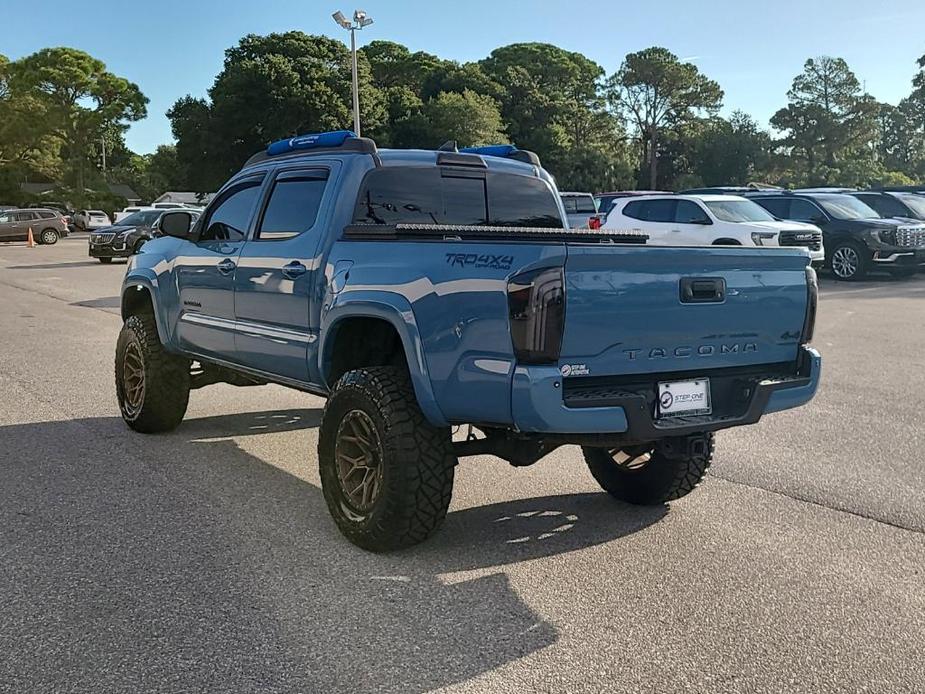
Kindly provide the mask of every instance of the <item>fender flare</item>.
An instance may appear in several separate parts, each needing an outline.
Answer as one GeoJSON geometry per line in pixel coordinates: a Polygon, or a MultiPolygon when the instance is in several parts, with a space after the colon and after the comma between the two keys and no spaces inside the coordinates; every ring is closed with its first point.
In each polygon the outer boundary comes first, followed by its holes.
{"type": "Polygon", "coordinates": [[[363,291],[359,292],[348,292],[348,296],[340,295],[322,315],[319,334],[320,340],[318,355],[319,373],[328,390],[333,384],[327,384],[324,374],[331,360],[330,352],[333,342],[328,338],[336,333],[337,324],[346,319],[358,317],[382,319],[392,325],[402,342],[416,398],[424,415],[432,425],[442,427],[449,425],[435,398],[421,338],[411,305],[406,298],[396,293],[380,291],[363,291]]]}
{"type": "Polygon", "coordinates": [[[158,299],[158,278],[151,270],[137,269],[125,277],[123,282],[120,300],[120,311],[123,321],[127,318],[126,314],[131,292],[147,291],[152,306],[159,339],[166,348],[170,343],[162,308],[158,299]]]}

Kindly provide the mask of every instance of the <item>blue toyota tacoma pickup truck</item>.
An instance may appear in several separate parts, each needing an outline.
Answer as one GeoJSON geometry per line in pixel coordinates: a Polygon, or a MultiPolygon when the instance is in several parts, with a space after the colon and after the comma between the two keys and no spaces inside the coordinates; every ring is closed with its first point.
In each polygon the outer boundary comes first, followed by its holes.
{"type": "Polygon", "coordinates": [[[712,459],[714,430],[757,422],[764,414],[802,405],[814,396],[820,376],[820,356],[811,348],[818,289],[806,250],[732,247],[649,247],[639,234],[568,230],[555,183],[534,154],[508,145],[459,150],[451,143],[436,151],[379,150],[372,141],[339,131],[281,141],[255,156],[225,185],[195,224],[188,211],[170,211],[160,220],[164,237],[147,243],[131,260],[124,280],[115,367],[117,396],[122,415],[132,429],[152,434],[179,426],[192,389],[222,382],[238,385],[280,384],[328,398],[319,434],[318,454],[324,497],[340,530],[360,547],[383,552],[422,541],[438,527],[447,512],[458,457],[493,454],[517,466],[530,465],[560,445],[579,444],[593,477],[618,500],[658,505],[685,495],[699,483],[712,459]],[[466,436],[452,436],[453,425],[469,425],[466,436]]]}

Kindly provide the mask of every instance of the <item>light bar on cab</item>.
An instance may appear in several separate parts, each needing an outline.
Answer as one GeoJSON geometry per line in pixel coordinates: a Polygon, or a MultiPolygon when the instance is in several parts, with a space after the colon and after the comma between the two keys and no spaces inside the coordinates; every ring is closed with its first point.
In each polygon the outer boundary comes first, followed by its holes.
{"type": "Polygon", "coordinates": [[[322,148],[332,148],[342,146],[347,139],[357,137],[354,132],[346,130],[302,135],[274,142],[268,146],[266,151],[268,155],[279,155],[294,151],[322,148]]]}

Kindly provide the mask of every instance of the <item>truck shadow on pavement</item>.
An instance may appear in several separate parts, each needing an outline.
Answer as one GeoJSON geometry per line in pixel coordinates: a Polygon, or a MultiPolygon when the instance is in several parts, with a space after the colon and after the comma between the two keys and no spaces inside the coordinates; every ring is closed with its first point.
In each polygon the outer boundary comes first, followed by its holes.
{"type": "Polygon", "coordinates": [[[76,691],[149,690],[420,692],[469,680],[557,642],[557,629],[524,602],[499,566],[585,549],[625,537],[659,520],[666,510],[625,507],[601,492],[532,498],[451,511],[443,528],[425,545],[391,555],[375,555],[353,547],[337,532],[315,483],[317,470],[306,429],[317,426],[321,411],[313,409],[250,413],[188,420],[172,435],[143,436],[129,432],[118,417],[0,426],[0,464],[5,474],[0,496],[0,649],[6,661],[0,689],[76,691]],[[294,435],[305,448],[306,472],[296,476],[262,460],[275,444],[290,449],[294,435]],[[281,443],[276,434],[300,430],[281,443]]]}

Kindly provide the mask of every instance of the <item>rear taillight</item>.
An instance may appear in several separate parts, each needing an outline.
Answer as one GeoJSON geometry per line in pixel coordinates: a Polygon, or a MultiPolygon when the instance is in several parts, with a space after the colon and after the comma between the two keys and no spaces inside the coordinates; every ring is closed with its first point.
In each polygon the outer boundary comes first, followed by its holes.
{"type": "Polygon", "coordinates": [[[588,225],[590,229],[600,229],[602,226],[602,219],[598,216],[593,216],[589,218],[588,225]]]}
{"type": "Polygon", "coordinates": [[[545,268],[520,274],[510,279],[508,285],[509,320],[515,356],[519,362],[531,364],[558,362],[564,326],[564,281],[562,268],[545,268]]]}
{"type": "Polygon", "coordinates": [[[807,305],[801,338],[801,344],[808,344],[813,338],[815,325],[818,301],[818,284],[816,272],[812,267],[808,266],[806,270],[807,298],[807,305]]]}

